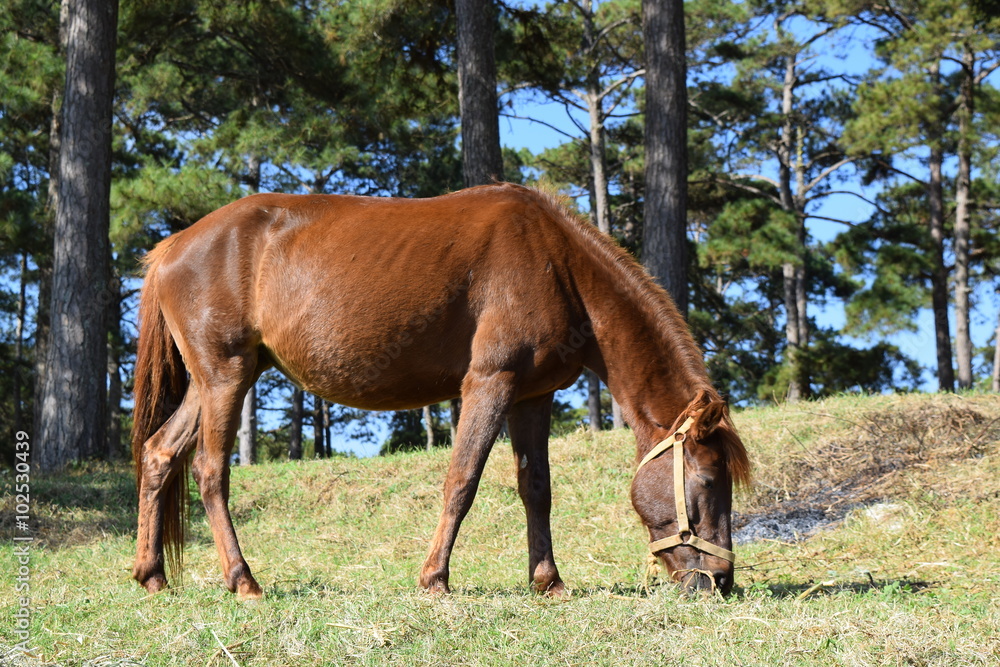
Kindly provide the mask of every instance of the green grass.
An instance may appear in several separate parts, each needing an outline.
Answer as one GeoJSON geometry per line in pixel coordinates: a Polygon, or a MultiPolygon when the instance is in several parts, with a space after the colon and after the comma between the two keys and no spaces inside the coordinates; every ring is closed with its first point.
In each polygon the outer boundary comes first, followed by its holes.
{"type": "Polygon", "coordinates": [[[523,511],[516,493],[509,444],[497,443],[473,509],[463,527],[452,562],[452,595],[437,599],[418,592],[415,581],[440,509],[440,492],[449,452],[415,453],[370,460],[338,459],[234,469],[231,508],[244,553],[265,591],[264,601],[242,604],[224,589],[205,515],[195,505],[184,582],[164,594],[149,596],[130,579],[135,519],[133,479],[128,466],[86,466],[61,475],[32,479],[33,511],[38,523],[31,564],[31,655],[12,654],[14,593],[13,508],[8,471],[0,524],[0,664],[175,665],[471,664],[478,665],[1000,665],[1000,420],[1000,399],[996,395],[912,396],[852,397],[740,412],[734,416],[755,461],[757,484],[736,499],[740,520],[796,506],[830,509],[837,523],[799,542],[762,542],[738,548],[737,590],[730,598],[684,599],[647,569],[645,534],[627,499],[635,447],[628,432],[572,435],[552,442],[555,556],[573,596],[553,601],[528,593],[523,511]]]}

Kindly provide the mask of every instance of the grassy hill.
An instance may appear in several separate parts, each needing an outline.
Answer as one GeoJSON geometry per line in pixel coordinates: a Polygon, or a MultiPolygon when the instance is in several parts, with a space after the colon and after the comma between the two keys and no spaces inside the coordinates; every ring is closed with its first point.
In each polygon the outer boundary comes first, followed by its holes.
{"type": "Polygon", "coordinates": [[[572,595],[568,600],[545,600],[528,593],[524,514],[515,489],[510,445],[498,442],[452,560],[452,595],[436,599],[416,591],[416,577],[436,522],[448,450],[365,460],[343,459],[267,465],[233,471],[231,507],[241,545],[267,596],[259,603],[239,603],[222,586],[215,550],[200,505],[195,505],[183,584],[151,598],[129,578],[134,548],[135,494],[129,467],[90,466],[32,481],[32,511],[38,523],[30,559],[32,656],[20,658],[6,650],[18,641],[9,622],[18,607],[11,472],[0,473],[5,489],[0,526],[0,664],[172,665],[493,664],[889,665],[1000,665],[1000,396],[975,394],[850,397],[739,412],[733,416],[754,459],[756,484],[737,498],[737,525],[752,542],[737,546],[737,591],[729,598],[685,599],[660,581],[645,552],[646,535],[627,500],[635,447],[629,432],[579,433],[552,442],[554,552],[572,595]]]}

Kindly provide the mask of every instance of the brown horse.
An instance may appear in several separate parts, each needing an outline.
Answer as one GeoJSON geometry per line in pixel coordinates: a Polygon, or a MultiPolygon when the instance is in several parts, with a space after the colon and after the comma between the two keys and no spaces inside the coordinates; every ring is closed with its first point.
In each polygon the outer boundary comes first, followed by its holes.
{"type": "Polygon", "coordinates": [[[137,555],[132,576],[152,593],[165,587],[164,548],[176,572],[182,551],[188,457],[206,509],[228,589],[247,599],[263,594],[241,553],[229,513],[229,461],[245,393],[265,369],[274,366],[300,386],[332,402],[373,410],[410,409],[461,396],[462,412],[444,490],[444,507],[418,582],[427,590],[448,592],[449,558],[461,523],[473,501],[486,458],[506,418],[513,448],[519,492],[526,509],[530,583],[537,592],[563,592],[551,545],[548,440],[553,392],[571,385],[585,366],[608,384],[637,440],[637,461],[674,433],[677,456],[660,456],[639,467],[632,488],[632,502],[653,540],[651,547],[686,587],[731,589],[733,570],[730,531],[731,486],[748,479],[749,462],[722,400],[710,384],[699,351],[671,299],[630,256],[592,226],[573,217],[545,194],[503,183],[421,200],[267,194],[253,195],[221,208],[150,251],[140,310],[133,446],[139,492],[137,555]]]}

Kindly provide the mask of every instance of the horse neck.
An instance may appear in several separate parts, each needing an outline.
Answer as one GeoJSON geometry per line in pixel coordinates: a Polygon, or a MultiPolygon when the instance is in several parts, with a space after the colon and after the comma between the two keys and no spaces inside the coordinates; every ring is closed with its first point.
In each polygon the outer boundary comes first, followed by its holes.
{"type": "Polygon", "coordinates": [[[623,291],[620,280],[604,278],[592,282],[584,301],[594,330],[593,343],[588,364],[606,384],[621,407],[625,419],[635,432],[640,450],[665,436],[664,429],[668,428],[701,390],[713,391],[699,351],[683,319],[674,307],[656,308],[657,298],[645,299],[633,289],[623,291]]]}

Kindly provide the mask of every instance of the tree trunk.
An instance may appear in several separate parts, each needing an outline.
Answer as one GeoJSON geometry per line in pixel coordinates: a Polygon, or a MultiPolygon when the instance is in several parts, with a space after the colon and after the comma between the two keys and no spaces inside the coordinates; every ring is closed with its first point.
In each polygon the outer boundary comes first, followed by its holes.
{"type": "Polygon", "coordinates": [[[241,420],[238,433],[239,449],[239,462],[241,466],[246,466],[256,464],[257,438],[256,399],[256,385],[251,385],[244,399],[241,414],[241,420]]]}
{"type": "MultiPolygon", "coordinates": [[[[602,88],[595,54],[594,61],[587,74],[584,95],[588,111],[589,121],[590,175],[592,216],[595,224],[604,234],[610,234],[611,228],[606,157],[606,148],[605,115],[603,105],[602,88]]],[[[594,53],[598,36],[594,21],[593,3],[588,1],[581,4],[584,24],[583,42],[580,49],[585,53],[594,53]]]]}
{"type": "Polygon", "coordinates": [[[936,146],[931,149],[929,166],[930,178],[928,185],[929,217],[929,227],[932,246],[931,250],[932,270],[931,274],[932,288],[932,310],[934,315],[939,388],[940,391],[954,391],[954,375],[952,363],[950,328],[948,317],[948,272],[944,260],[944,216],[942,170],[943,155],[941,148],[936,146]]]}
{"type": "Polygon", "coordinates": [[[318,396],[314,396],[312,419],[315,448],[315,456],[318,458],[328,458],[329,455],[326,448],[325,431],[323,417],[326,410],[325,401],[318,396]]]}
{"type": "Polygon", "coordinates": [[[588,401],[587,401],[589,420],[589,427],[592,432],[596,432],[601,430],[602,423],[601,400],[601,385],[600,380],[596,373],[588,369],[586,375],[588,382],[588,401]]]}
{"type": "MultiPolygon", "coordinates": [[[[932,309],[935,325],[936,352],[937,356],[939,391],[954,391],[954,374],[953,370],[950,328],[948,317],[948,271],[944,259],[944,238],[945,216],[943,188],[942,166],[944,160],[940,128],[934,128],[928,134],[928,141],[930,145],[929,170],[930,177],[927,183],[927,191],[929,212],[928,223],[931,242],[931,285],[932,309]]],[[[940,65],[935,62],[929,67],[928,72],[936,88],[940,90],[940,65]]],[[[945,119],[938,118],[942,125],[945,119]]]]}
{"type": "Polygon", "coordinates": [[[646,149],[643,260],[648,270],[670,293],[682,314],[686,317],[688,308],[686,228],[687,182],[686,119],[687,112],[685,42],[683,0],[642,0],[644,42],[646,51],[646,110],[645,145],[646,149]]]}
{"type": "MultiPolygon", "coordinates": [[[[466,187],[487,184],[504,178],[503,160],[500,142],[494,42],[494,33],[496,21],[495,8],[492,0],[456,0],[458,77],[463,169],[463,179],[466,187]]],[[[461,398],[450,400],[450,427],[452,445],[456,441],[461,409],[461,398]]]]}
{"type": "Polygon", "coordinates": [[[1000,392],[1000,324],[999,322],[995,334],[995,343],[992,378],[991,388],[993,392],[1000,392]]]}
{"type": "Polygon", "coordinates": [[[804,258],[805,250],[805,239],[803,221],[792,186],[794,173],[795,178],[801,181],[795,153],[796,139],[796,128],[793,117],[795,88],[797,84],[796,54],[789,54],[786,59],[782,91],[782,130],[778,145],[779,187],[779,196],[783,210],[796,218],[799,262],[787,262],[782,266],[784,303],[786,318],[786,363],[789,369],[789,384],[785,398],[789,402],[796,402],[806,396],[808,384],[804,376],[803,350],[806,344],[805,328],[806,312],[804,258]]]}
{"type": "Polygon", "coordinates": [[[503,163],[500,142],[496,86],[496,71],[494,47],[495,9],[491,0],[455,0],[458,36],[457,49],[463,168],[465,186],[480,185],[503,179],[503,163]]]}
{"type": "Polygon", "coordinates": [[[108,305],[108,313],[109,333],[107,347],[108,395],[107,402],[107,418],[105,455],[108,461],[113,461],[122,458],[121,408],[122,388],[120,361],[123,345],[121,329],[121,280],[114,272],[108,284],[110,297],[108,305]]]}
{"type": "Polygon", "coordinates": [[[451,399],[450,404],[450,434],[452,446],[456,442],[458,426],[461,412],[461,399],[451,399]]]}
{"type": "Polygon", "coordinates": [[[333,456],[330,411],[330,404],[324,400],[322,403],[323,407],[322,422],[323,426],[324,438],[326,445],[326,451],[327,457],[333,456]]]}
{"type": "Polygon", "coordinates": [[[15,372],[13,379],[14,421],[14,433],[23,431],[22,392],[22,387],[25,374],[23,367],[23,338],[26,313],[27,253],[22,253],[20,261],[19,295],[18,299],[15,337],[15,358],[14,362],[15,372]]]}
{"type": "MultiPolygon", "coordinates": [[[[602,107],[600,83],[595,66],[588,75],[585,95],[589,116],[590,167],[589,192],[590,205],[594,223],[603,234],[610,234],[610,208],[608,198],[608,180],[606,171],[604,116],[602,107]]],[[[587,370],[588,388],[588,410],[590,430],[595,432],[602,429],[601,382],[596,373],[587,370]]],[[[584,40],[582,47],[585,52],[592,50],[596,38],[590,3],[585,3],[584,19],[585,23],[584,40]]]]}
{"type": "MultiPolygon", "coordinates": [[[[257,398],[255,385],[251,385],[244,400],[241,412],[241,419],[238,432],[239,450],[239,460],[241,466],[252,465],[256,463],[257,443],[257,398]]],[[[249,155],[247,173],[245,180],[251,194],[259,192],[261,173],[261,163],[258,155],[249,155]]],[[[251,99],[251,106],[255,108],[260,103],[256,95],[251,99]]]]}
{"type": "Polygon", "coordinates": [[[799,319],[796,283],[796,265],[787,262],[783,266],[783,289],[786,320],[785,328],[786,340],[786,346],[785,355],[790,374],[787,392],[785,397],[788,402],[796,402],[804,396],[800,379],[801,356],[800,352],[801,348],[798,323],[799,319]]]}
{"type": "Polygon", "coordinates": [[[605,134],[603,110],[601,107],[599,81],[588,82],[587,99],[590,121],[590,160],[592,213],[595,225],[599,228],[601,232],[610,235],[611,231],[611,222],[605,147],[605,134]],[[590,85],[596,85],[597,89],[592,89],[590,85]]]}
{"type": "Polygon", "coordinates": [[[423,421],[426,431],[426,451],[432,451],[435,446],[435,440],[433,424],[433,417],[430,405],[423,407],[423,421]]]}
{"type": "MultiPolygon", "coordinates": [[[[808,349],[810,334],[808,318],[807,271],[807,230],[805,225],[806,213],[805,208],[808,194],[806,181],[805,164],[803,159],[804,143],[803,129],[796,127],[796,153],[795,157],[796,193],[794,212],[797,220],[797,238],[800,261],[795,268],[795,288],[797,307],[798,338],[800,349],[804,351],[808,349]]],[[[799,377],[803,398],[811,395],[808,359],[800,359],[799,377]]]]}
{"type": "Polygon", "coordinates": [[[969,204],[971,183],[972,142],[970,137],[972,116],[974,111],[974,91],[975,57],[971,50],[966,49],[963,60],[961,91],[958,112],[959,131],[958,142],[958,170],[956,184],[956,215],[954,227],[955,278],[954,282],[955,318],[956,327],[955,346],[959,389],[969,389],[973,383],[972,365],[973,349],[970,330],[970,289],[969,278],[970,246],[970,219],[969,204]]]}
{"type": "Polygon", "coordinates": [[[120,349],[115,345],[109,343],[107,364],[108,379],[107,421],[105,457],[110,461],[122,459],[121,407],[122,391],[122,384],[119,355],[120,349]]]}
{"type": "Polygon", "coordinates": [[[102,450],[105,442],[105,410],[107,359],[107,305],[109,206],[117,0],[64,0],[68,5],[66,87],[64,99],[59,167],[59,191],[54,234],[53,275],[50,334],[43,391],[39,397],[41,408],[38,465],[42,470],[54,470],[75,459],[90,456],[102,450]]]}
{"type": "Polygon", "coordinates": [[[612,424],[614,429],[619,429],[624,428],[625,425],[621,410],[620,404],[612,397],[612,401],[611,405],[612,409],[612,424]]]}
{"type": "Polygon", "coordinates": [[[301,460],[303,455],[302,446],[303,416],[304,418],[304,394],[303,390],[296,387],[293,389],[291,401],[291,420],[289,432],[289,443],[288,454],[289,460],[301,460]]]}
{"type": "MultiPolygon", "coordinates": [[[[52,271],[52,257],[50,252],[41,252],[34,257],[38,272],[38,303],[36,311],[35,343],[33,432],[38,433],[41,428],[41,400],[45,380],[51,313],[52,271]]],[[[41,219],[42,246],[52,249],[54,222],[58,201],[59,163],[63,89],[59,87],[52,93],[48,164],[49,179],[44,214],[41,219]]],[[[60,52],[65,53],[68,2],[62,2],[60,10],[60,52]]]]}

